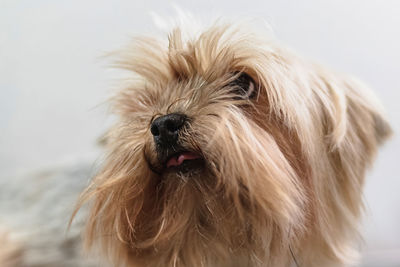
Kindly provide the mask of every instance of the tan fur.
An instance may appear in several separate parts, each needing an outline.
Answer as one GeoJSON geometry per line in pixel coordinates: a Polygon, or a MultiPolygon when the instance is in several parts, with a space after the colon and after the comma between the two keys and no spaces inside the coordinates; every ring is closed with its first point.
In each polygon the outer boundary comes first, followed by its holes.
{"type": "Polygon", "coordinates": [[[17,242],[11,240],[7,232],[1,229],[0,234],[0,266],[3,267],[8,267],[21,266],[22,264],[23,251],[22,249],[17,242]]]}
{"type": "Polygon", "coordinates": [[[168,43],[154,38],[137,38],[122,54],[117,65],[132,72],[132,81],[114,98],[113,107],[120,120],[110,132],[107,157],[101,170],[83,195],[79,205],[91,200],[91,212],[87,222],[86,241],[89,247],[98,243],[107,256],[115,265],[142,266],[288,266],[294,262],[290,249],[300,266],[345,266],[355,260],[358,237],[357,227],[362,210],[362,190],[366,170],[372,162],[378,146],[390,135],[390,129],[373,97],[368,97],[365,86],[352,78],[332,72],[299,58],[277,44],[239,25],[217,24],[190,38],[184,38],[179,26],[168,36],[168,43]],[[158,175],[149,168],[149,163],[157,165],[154,144],[149,128],[155,117],[174,112],[185,113],[191,121],[179,137],[187,149],[201,154],[207,166],[189,177],[179,174],[158,175]],[[255,100],[235,100],[228,85],[237,71],[249,74],[257,84],[258,95],[255,100]]]}

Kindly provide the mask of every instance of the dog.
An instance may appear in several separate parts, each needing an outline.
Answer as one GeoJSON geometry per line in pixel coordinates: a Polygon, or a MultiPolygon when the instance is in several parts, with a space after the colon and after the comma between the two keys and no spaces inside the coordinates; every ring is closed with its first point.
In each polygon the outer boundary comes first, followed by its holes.
{"type": "Polygon", "coordinates": [[[167,41],[149,37],[137,38],[119,54],[115,65],[131,73],[130,79],[112,99],[113,112],[119,119],[107,135],[106,157],[99,172],[81,196],[76,211],[83,205],[90,204],[84,236],[86,248],[97,247],[114,266],[205,266],[237,267],[254,266],[348,266],[357,261],[357,248],[360,238],[358,227],[363,208],[362,191],[366,171],[371,165],[378,148],[390,135],[391,129],[378,102],[365,85],[352,77],[332,71],[299,57],[266,35],[253,31],[239,23],[216,23],[199,33],[190,34],[178,26],[171,31],[167,41]]]}

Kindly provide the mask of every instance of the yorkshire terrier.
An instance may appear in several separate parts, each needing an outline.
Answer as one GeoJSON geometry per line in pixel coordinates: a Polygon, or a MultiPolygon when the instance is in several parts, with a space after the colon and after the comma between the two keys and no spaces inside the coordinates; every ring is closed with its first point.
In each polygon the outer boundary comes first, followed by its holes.
{"type": "Polygon", "coordinates": [[[371,165],[379,145],[390,135],[390,127],[374,97],[363,84],[351,77],[336,73],[302,59],[271,40],[238,24],[218,23],[190,37],[178,26],[168,35],[168,42],[154,38],[138,38],[122,53],[117,62],[118,66],[131,72],[130,82],[112,99],[114,111],[118,116],[118,121],[107,137],[107,156],[99,172],[82,195],[78,208],[89,201],[90,209],[86,225],[85,238],[87,247],[99,247],[114,266],[176,267],[317,266],[346,266],[354,262],[359,238],[357,229],[363,205],[362,191],[366,169],[371,165]]]}

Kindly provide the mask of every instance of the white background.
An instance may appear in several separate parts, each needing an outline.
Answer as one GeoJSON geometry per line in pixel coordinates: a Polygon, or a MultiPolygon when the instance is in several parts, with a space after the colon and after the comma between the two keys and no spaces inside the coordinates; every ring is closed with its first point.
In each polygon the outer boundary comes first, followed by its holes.
{"type": "MultiPolygon", "coordinates": [[[[106,62],[100,58],[104,53],[118,48],[126,43],[131,35],[156,32],[150,15],[152,11],[164,16],[172,16],[176,13],[168,1],[76,0],[63,1],[45,0],[0,0],[0,179],[76,159],[92,158],[97,152],[95,142],[110,122],[106,115],[107,106],[103,104],[116,82],[113,78],[114,72],[106,68],[106,62]]],[[[399,130],[400,120],[400,51],[400,1],[347,0],[323,1],[314,0],[300,1],[199,1],[174,1],[205,21],[218,17],[240,18],[245,17],[260,17],[269,22],[278,38],[301,54],[338,70],[355,74],[369,84],[383,102],[395,131],[399,130]]],[[[366,234],[365,265],[376,266],[374,261],[387,266],[400,266],[400,139],[396,136],[381,150],[374,168],[369,174],[366,190],[367,216],[364,223],[364,230],[366,234]]]]}

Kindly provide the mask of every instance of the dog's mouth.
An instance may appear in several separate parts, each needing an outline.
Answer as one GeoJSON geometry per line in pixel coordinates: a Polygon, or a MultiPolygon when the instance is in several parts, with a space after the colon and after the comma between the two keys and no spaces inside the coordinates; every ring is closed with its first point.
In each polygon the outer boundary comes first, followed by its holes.
{"type": "Polygon", "coordinates": [[[177,146],[172,149],[168,149],[158,148],[156,152],[156,157],[151,158],[149,153],[147,153],[145,149],[144,153],[145,159],[151,171],[161,176],[175,174],[194,174],[192,175],[200,174],[201,170],[206,169],[206,161],[204,157],[202,152],[197,150],[189,150],[184,148],[180,146],[177,146]]]}
{"type": "Polygon", "coordinates": [[[181,152],[175,154],[168,159],[166,163],[166,168],[174,167],[178,167],[182,165],[185,161],[191,161],[201,159],[201,157],[199,154],[192,152],[181,152]]]}
{"type": "Polygon", "coordinates": [[[183,173],[187,173],[195,170],[200,168],[204,165],[204,161],[202,156],[198,153],[189,151],[183,151],[175,153],[167,158],[164,165],[165,171],[169,171],[167,172],[173,171],[183,173]]]}

